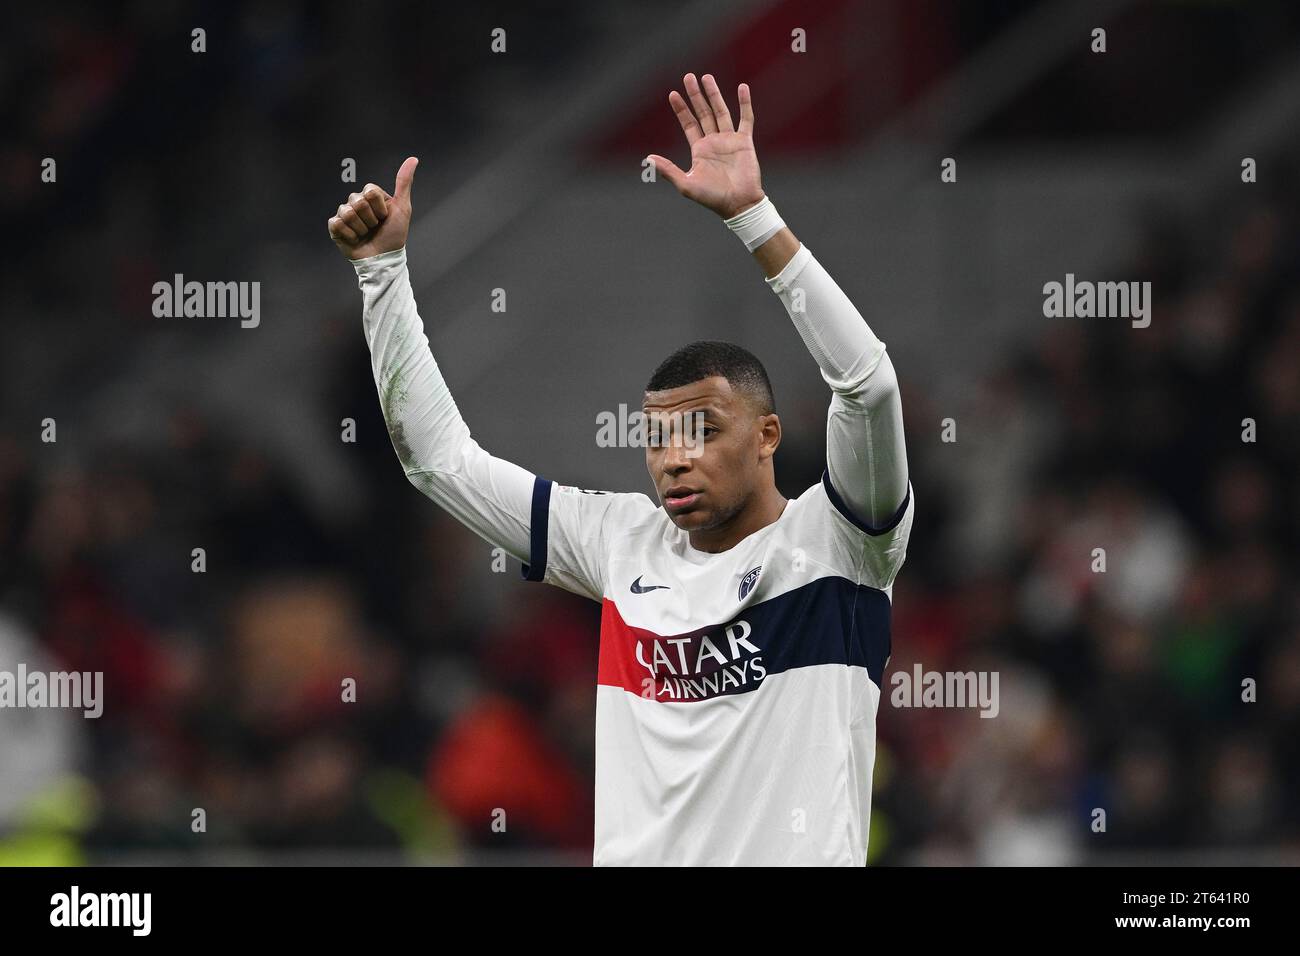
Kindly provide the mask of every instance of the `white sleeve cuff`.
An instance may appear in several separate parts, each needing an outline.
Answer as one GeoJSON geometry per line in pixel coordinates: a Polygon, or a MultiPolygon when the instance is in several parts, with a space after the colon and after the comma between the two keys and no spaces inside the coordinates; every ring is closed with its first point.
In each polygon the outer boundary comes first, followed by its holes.
{"type": "Polygon", "coordinates": [[[354,268],[359,277],[365,278],[378,272],[387,267],[404,264],[406,260],[406,252],[404,246],[399,249],[377,254],[373,256],[351,260],[354,268]]]}
{"type": "Polygon", "coordinates": [[[780,294],[785,292],[812,258],[812,254],[806,245],[801,244],[799,249],[785,266],[776,276],[768,277],[764,280],[775,294],[780,294]]]}

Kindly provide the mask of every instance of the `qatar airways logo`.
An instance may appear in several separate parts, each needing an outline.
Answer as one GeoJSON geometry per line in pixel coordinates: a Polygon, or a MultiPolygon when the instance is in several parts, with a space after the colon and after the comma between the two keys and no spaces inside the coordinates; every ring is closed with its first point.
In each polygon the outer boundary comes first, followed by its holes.
{"type": "Polygon", "coordinates": [[[669,700],[700,700],[756,687],[767,674],[760,648],[751,643],[752,627],[746,621],[738,620],[726,626],[714,639],[707,632],[670,638],[662,637],[637,641],[635,658],[651,674],[643,682],[642,697],[669,700]]]}

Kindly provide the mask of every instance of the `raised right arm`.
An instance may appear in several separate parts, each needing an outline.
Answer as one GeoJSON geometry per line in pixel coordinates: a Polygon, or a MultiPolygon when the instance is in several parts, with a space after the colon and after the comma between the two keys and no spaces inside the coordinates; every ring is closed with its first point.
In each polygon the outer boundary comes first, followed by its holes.
{"type": "Polygon", "coordinates": [[[411,187],[418,160],[411,156],[400,167],[393,195],[372,183],[352,195],[329,221],[329,235],[355,268],[364,301],[364,329],[384,418],[394,447],[410,483],[479,535],[523,562],[530,560],[530,526],[539,484],[535,475],[514,464],[487,454],[470,435],[433,356],[416,306],[407,268],[405,245],[411,216],[411,187]]]}
{"type": "Polygon", "coordinates": [[[433,356],[413,297],[404,247],[353,261],[364,300],[363,325],[382,411],[395,450],[410,483],[468,527],[523,562],[529,561],[531,516],[536,476],[522,467],[486,453],[471,436],[433,356]]]}

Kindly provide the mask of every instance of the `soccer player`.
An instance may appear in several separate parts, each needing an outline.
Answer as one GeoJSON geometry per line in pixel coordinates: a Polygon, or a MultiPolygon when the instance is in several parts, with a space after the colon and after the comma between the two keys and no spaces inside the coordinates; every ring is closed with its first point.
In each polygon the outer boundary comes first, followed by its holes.
{"type": "Polygon", "coordinates": [[[754,256],[831,389],[823,479],[789,500],[775,486],[772,462],[782,434],[768,377],[759,360],[738,345],[699,341],[677,350],[655,370],[645,389],[646,462],[659,502],[641,493],[596,492],[560,485],[488,453],[472,439],[429,348],[408,277],[405,250],[416,158],[403,162],[392,195],[369,183],[329,220],[329,234],[354,265],[364,300],[364,327],[382,407],[395,450],[412,484],[489,542],[520,559],[525,579],[559,586],[602,603],[596,718],[595,865],[864,864],[867,849],[877,713],[890,646],[891,585],[905,557],[914,506],[907,470],[898,384],[886,349],[828,273],[784,224],[761,187],[750,90],[741,84],[736,125],[713,76],[688,74],[668,98],[692,150],[689,173],[659,155],[649,157],[658,172],[684,195],[719,215],[754,256]]]}

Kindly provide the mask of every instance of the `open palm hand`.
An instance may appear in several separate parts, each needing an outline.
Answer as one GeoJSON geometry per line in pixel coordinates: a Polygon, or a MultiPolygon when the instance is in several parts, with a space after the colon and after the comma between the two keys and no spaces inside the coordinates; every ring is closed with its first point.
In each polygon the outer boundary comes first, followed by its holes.
{"type": "Polygon", "coordinates": [[[738,87],[740,122],[736,127],[713,75],[704,74],[702,87],[693,73],[683,77],[689,103],[675,90],[670,93],[669,100],[691,148],[691,168],[686,172],[658,153],[649,156],[657,171],[672,183],[680,193],[727,219],[763,200],[759,166],[752,138],[754,115],[747,83],[738,87]]]}

